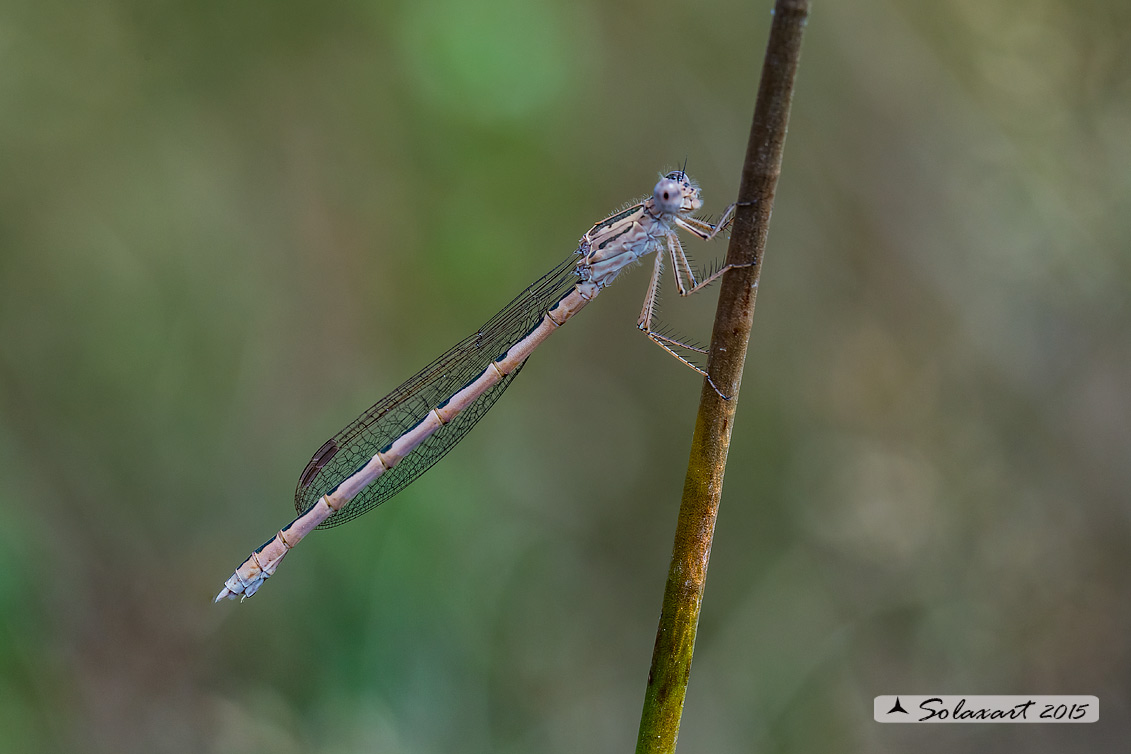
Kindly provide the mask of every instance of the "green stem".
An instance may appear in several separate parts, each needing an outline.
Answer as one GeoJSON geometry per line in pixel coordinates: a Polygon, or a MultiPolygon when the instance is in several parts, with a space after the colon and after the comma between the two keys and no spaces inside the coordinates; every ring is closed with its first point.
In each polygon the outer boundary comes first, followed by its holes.
{"type": "Polygon", "coordinates": [[[704,380],[676,533],[638,737],[637,754],[674,753],[689,675],[713,535],[740,384],[748,343],[772,206],[781,164],[794,80],[798,64],[803,31],[809,12],[809,0],[777,0],[765,57],[726,262],[731,265],[747,265],[728,271],[722,278],[707,367],[712,380],[730,399],[724,399],[704,380]]]}

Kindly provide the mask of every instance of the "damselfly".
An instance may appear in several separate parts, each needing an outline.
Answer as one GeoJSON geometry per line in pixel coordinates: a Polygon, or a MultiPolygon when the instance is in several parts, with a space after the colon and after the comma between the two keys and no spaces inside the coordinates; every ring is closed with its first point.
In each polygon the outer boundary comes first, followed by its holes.
{"type": "Polygon", "coordinates": [[[535,348],[616,279],[620,271],[655,252],[652,276],[637,325],[650,339],[710,381],[709,375],[674,349],[702,350],[652,330],[665,253],[671,263],[678,293],[686,297],[711,283],[731,267],[725,266],[698,281],[676,233],[678,228],[708,242],[730,223],[733,204],[716,225],[692,215],[702,207],[698,186],[680,169],[661,177],[651,196],[602,220],[584,234],[576,251],[528,288],[488,322],[369,409],[319,448],[300,476],[295,497],[296,518],[240,565],[214,600],[252,596],[275,571],[287,552],[315,528],[327,528],[349,521],[388,500],[443,457],[478,422],[511,383],[535,348]]]}

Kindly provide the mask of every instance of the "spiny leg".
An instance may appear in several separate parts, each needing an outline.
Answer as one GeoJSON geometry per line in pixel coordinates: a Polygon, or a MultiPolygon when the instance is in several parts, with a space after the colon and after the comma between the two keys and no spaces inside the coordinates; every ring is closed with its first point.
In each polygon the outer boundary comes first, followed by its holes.
{"type": "Polygon", "coordinates": [[[705,241],[710,241],[730,224],[737,204],[733,204],[728,207],[715,225],[703,220],[694,217],[676,218],[676,223],[694,235],[705,241]]]}
{"type": "MultiPolygon", "coordinates": [[[[653,316],[659,304],[659,290],[662,278],[662,252],[657,252],[652,276],[638,323],[638,327],[644,331],[652,340],[662,345],[661,341],[670,345],[706,355],[708,349],[690,344],[656,331],[652,328],[653,316]]],[[[674,235],[668,237],[670,251],[673,263],[678,269],[679,259],[671,242],[674,240],[677,246],[678,242],[674,235]]],[[[676,274],[677,284],[681,284],[680,276],[676,274]]],[[[687,259],[682,259],[685,266],[687,259]]]]}
{"type": "MultiPolygon", "coordinates": [[[[715,392],[726,401],[730,399],[715,384],[707,372],[684,357],[674,350],[672,346],[680,347],[701,353],[706,354],[706,349],[682,343],[677,340],[653,331],[652,326],[652,321],[658,299],[659,288],[662,275],[663,257],[662,252],[657,251],[652,275],[638,322],[638,326],[647,336],[651,340],[680,362],[705,378],[715,392]]],[[[678,264],[673,259],[673,264],[678,264]]],[[[679,277],[677,273],[677,282],[679,277]]]]}
{"type": "MultiPolygon", "coordinates": [[[[695,372],[703,376],[714,391],[724,400],[731,399],[719,389],[707,372],[679,354],[672,347],[668,345],[668,342],[683,346],[679,342],[658,334],[642,326],[641,328],[651,340],[676,359],[695,372]]],[[[707,352],[703,348],[702,352],[707,352]]]]}
{"type": "MultiPolygon", "coordinates": [[[[653,272],[637,326],[654,342],[679,361],[705,378],[715,392],[726,401],[730,399],[715,384],[707,372],[676,352],[672,346],[706,354],[707,350],[678,341],[652,330],[652,320],[657,305],[662,269],[662,252],[657,251],[653,272]]],[[[681,297],[689,296],[711,284],[729,270],[751,266],[755,263],[727,264],[706,277],[703,281],[697,281],[677,235],[671,232],[667,237],[668,253],[671,258],[678,291],[681,297]],[[684,283],[683,274],[690,283],[690,288],[684,283]]],[[[694,218],[674,217],[675,224],[704,241],[710,241],[730,224],[737,204],[732,204],[726,209],[718,222],[714,226],[708,222],[694,218]]]]}
{"type": "Polygon", "coordinates": [[[662,253],[657,251],[651,278],[638,322],[638,327],[646,332],[650,332],[652,319],[657,302],[660,283],[662,274],[663,258],[662,253]]]}
{"type": "MultiPolygon", "coordinates": [[[[697,281],[679,241],[676,239],[672,252],[674,257],[678,253],[691,284],[690,288],[685,287],[676,275],[680,296],[688,296],[711,284],[729,270],[752,266],[754,263],[732,264],[727,264],[709,275],[702,281],[697,281]]],[[[726,210],[718,222],[714,225],[696,218],[685,218],[677,217],[673,220],[677,225],[705,241],[709,241],[730,224],[735,209],[737,205],[732,203],[726,210]]],[[[673,265],[678,272],[681,265],[673,260],[673,265]]],[[[673,246],[669,238],[669,247],[673,246]]]]}
{"type": "Polygon", "coordinates": [[[683,341],[656,331],[650,331],[650,337],[656,341],[662,341],[673,346],[695,352],[701,354],[705,355],[709,352],[706,348],[689,343],[683,341]]]}
{"type": "Polygon", "coordinates": [[[689,232],[705,241],[710,241],[719,233],[731,224],[737,206],[753,206],[756,202],[738,202],[730,204],[715,225],[703,220],[692,217],[676,217],[675,222],[689,232]]]}
{"type": "MultiPolygon", "coordinates": [[[[679,238],[676,233],[668,233],[666,240],[669,254],[673,267],[673,274],[680,297],[689,295],[687,287],[684,281],[684,275],[689,280],[692,287],[696,286],[696,280],[679,238]]],[[[658,251],[657,258],[662,254],[658,251]]]]}
{"type": "Polygon", "coordinates": [[[696,278],[678,235],[674,233],[669,233],[666,239],[669,255],[672,261],[673,273],[679,294],[682,298],[688,296],[707,286],[728,270],[750,265],[727,265],[708,276],[704,281],[700,282],[696,278]]]}

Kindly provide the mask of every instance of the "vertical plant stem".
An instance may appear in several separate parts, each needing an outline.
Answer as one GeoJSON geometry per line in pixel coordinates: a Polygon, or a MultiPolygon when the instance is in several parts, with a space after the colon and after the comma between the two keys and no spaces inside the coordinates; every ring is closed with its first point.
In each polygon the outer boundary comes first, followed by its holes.
{"type": "Polygon", "coordinates": [[[704,381],[678,520],[676,534],[638,736],[637,754],[674,752],[689,677],[699,615],[733,423],[776,186],[780,171],[794,80],[799,60],[802,36],[809,10],[809,0],[776,0],[740,187],[734,224],[726,259],[727,264],[748,266],[730,270],[723,276],[706,369],[714,382],[730,399],[724,400],[704,381]]]}

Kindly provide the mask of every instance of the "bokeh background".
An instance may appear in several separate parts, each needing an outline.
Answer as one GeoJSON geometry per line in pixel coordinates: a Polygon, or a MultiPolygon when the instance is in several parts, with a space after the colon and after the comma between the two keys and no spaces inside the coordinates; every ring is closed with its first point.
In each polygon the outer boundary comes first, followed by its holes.
{"type": "MultiPolygon", "coordinates": [[[[314,449],[363,409],[474,328],[572,249],[583,231],[685,160],[716,214],[735,195],[770,16],[770,2],[202,2],[1,0],[0,30],[0,752],[627,752],[634,744],[700,382],[634,328],[648,275],[630,273],[537,353],[511,391],[458,449],[394,501],[346,527],[313,535],[253,601],[212,605],[210,600],[234,567],[290,517],[294,482],[314,449]]],[[[1091,752],[1124,750],[1131,735],[1131,310],[1131,13],[1123,0],[816,3],[807,34],[680,742],[686,752],[1091,752]],[[1102,721],[1092,726],[881,726],[871,722],[872,696],[893,693],[1098,694],[1102,721]]],[[[664,308],[676,330],[706,338],[715,301],[712,293],[664,308]]],[[[724,250],[688,243],[702,263],[724,250]]]]}

